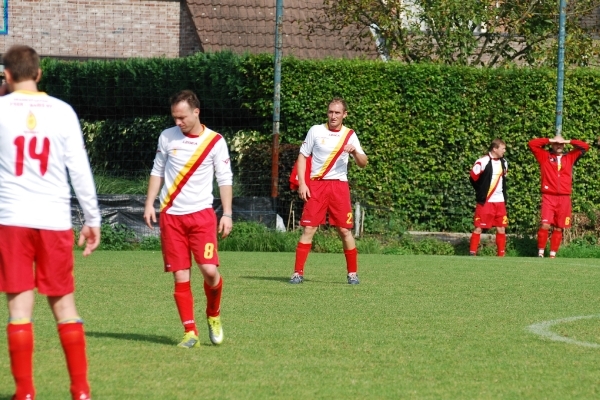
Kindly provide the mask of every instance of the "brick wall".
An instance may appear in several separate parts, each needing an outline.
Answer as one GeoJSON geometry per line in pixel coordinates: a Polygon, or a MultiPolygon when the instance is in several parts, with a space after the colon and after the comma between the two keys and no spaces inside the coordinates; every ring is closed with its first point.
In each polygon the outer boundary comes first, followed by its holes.
{"type": "Polygon", "coordinates": [[[188,55],[203,50],[199,40],[185,1],[173,0],[8,0],[8,35],[0,35],[0,54],[13,44],[26,44],[32,46],[41,56],[52,56],[94,58],[116,58],[165,56],[170,58],[188,55]]]}

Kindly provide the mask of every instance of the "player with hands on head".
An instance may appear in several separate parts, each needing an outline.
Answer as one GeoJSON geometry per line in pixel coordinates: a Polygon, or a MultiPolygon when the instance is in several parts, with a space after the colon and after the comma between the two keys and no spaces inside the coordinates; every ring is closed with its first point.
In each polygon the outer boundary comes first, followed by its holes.
{"type": "Polygon", "coordinates": [[[506,146],[505,142],[496,137],[491,143],[488,149],[488,154],[478,159],[471,170],[470,175],[470,181],[476,192],[476,206],[474,218],[474,228],[470,240],[470,256],[476,256],[479,245],[482,229],[496,228],[496,234],[497,256],[504,257],[506,248],[506,236],[505,229],[508,225],[508,220],[506,208],[506,178],[508,167],[507,161],[504,157],[506,146]]]}
{"type": "Polygon", "coordinates": [[[178,346],[184,348],[199,347],[198,331],[194,316],[194,302],[191,285],[192,254],[204,278],[204,290],[207,300],[206,313],[210,341],[214,344],[219,344],[224,340],[220,314],[223,281],[218,269],[219,261],[217,250],[217,229],[223,239],[232,231],[232,174],[228,150],[224,137],[200,123],[200,103],[194,92],[185,89],[171,97],[171,113],[176,126],[163,131],[158,140],[158,147],[150,177],[143,219],[151,229],[157,220],[154,202],[160,191],[160,233],[165,272],[174,273],[174,298],[185,334],[178,346]],[[213,180],[215,175],[219,188],[223,213],[217,226],[217,218],[213,207],[213,180]]]}
{"type": "Polygon", "coordinates": [[[303,228],[303,232],[297,245],[294,272],[290,280],[291,285],[304,282],[304,267],[312,245],[312,239],[319,226],[325,222],[326,214],[329,213],[329,223],[336,228],[343,244],[347,270],[347,283],[352,284],[359,284],[357,272],[358,266],[355,240],[352,234],[353,218],[347,174],[348,162],[351,156],[360,168],[364,168],[368,161],[355,132],[342,124],[347,115],[347,104],[342,98],[334,98],[328,105],[328,123],[311,127],[301,147],[296,165],[298,180],[298,195],[305,203],[300,223],[303,228]],[[311,157],[310,182],[306,181],[307,157],[311,157]]]}
{"type": "Polygon", "coordinates": [[[71,106],[38,90],[37,85],[41,77],[38,54],[30,47],[16,44],[3,54],[6,82],[0,90],[0,205],[0,291],[6,292],[9,314],[7,336],[11,371],[17,386],[13,400],[33,400],[36,394],[33,379],[33,356],[34,338],[32,319],[35,298],[34,289],[46,296],[55,319],[70,378],[71,399],[84,400],[90,399],[91,393],[87,375],[88,370],[83,322],[77,311],[74,298],[73,255],[73,231],[71,223],[71,185],[86,218],[78,240],[79,247],[85,245],[83,255],[88,256],[99,246],[101,221],[93,178],[78,118],[71,106]]]}
{"type": "Polygon", "coordinates": [[[552,233],[550,237],[550,258],[555,258],[561,243],[563,230],[571,226],[571,218],[572,206],[571,199],[573,176],[573,168],[576,163],[589,149],[589,145],[581,140],[573,139],[567,140],[558,135],[553,138],[538,138],[530,140],[528,145],[540,166],[542,199],[541,200],[541,221],[538,233],[538,257],[544,257],[546,244],[552,227],[552,233]],[[575,148],[565,154],[564,149],[567,143],[575,148]],[[550,150],[544,149],[546,145],[550,145],[550,150]]]}

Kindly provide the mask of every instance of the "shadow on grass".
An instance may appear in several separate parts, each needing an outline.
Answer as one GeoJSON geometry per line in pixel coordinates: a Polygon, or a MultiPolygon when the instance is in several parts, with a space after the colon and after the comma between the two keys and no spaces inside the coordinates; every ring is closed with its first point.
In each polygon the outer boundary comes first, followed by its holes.
{"type": "Polygon", "coordinates": [[[12,395],[2,394],[0,394],[0,400],[10,400],[12,397],[12,395]]]}
{"type": "Polygon", "coordinates": [[[86,331],[86,336],[93,338],[110,338],[123,340],[136,341],[143,341],[153,343],[168,345],[176,345],[179,343],[173,340],[173,338],[165,336],[128,333],[97,332],[93,331],[86,331]]]}
{"type": "MultiPolygon", "coordinates": [[[[242,279],[248,279],[270,281],[289,283],[290,278],[286,277],[259,276],[241,276],[242,279]]],[[[337,281],[333,282],[329,281],[313,279],[308,279],[304,278],[304,283],[314,283],[312,284],[320,283],[333,284],[337,284],[348,285],[346,281],[337,281]]],[[[297,285],[290,285],[291,286],[299,286],[297,285]]]]}
{"type": "Polygon", "coordinates": [[[271,276],[241,276],[241,278],[246,279],[260,280],[271,281],[287,282],[291,279],[288,277],[283,277],[279,276],[275,277],[271,276]]]}

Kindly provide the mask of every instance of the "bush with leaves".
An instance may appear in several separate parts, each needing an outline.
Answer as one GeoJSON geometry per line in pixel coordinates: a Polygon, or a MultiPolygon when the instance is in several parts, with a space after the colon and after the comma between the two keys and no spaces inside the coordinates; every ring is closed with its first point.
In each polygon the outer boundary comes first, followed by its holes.
{"type": "MultiPolygon", "coordinates": [[[[295,197],[287,183],[297,148],[312,125],[326,122],[327,103],[335,96],[345,97],[349,105],[346,125],[356,130],[369,159],[367,167],[361,170],[350,163],[349,178],[353,201],[358,201],[382,221],[391,216],[399,230],[415,230],[468,232],[472,227],[474,194],[468,180],[468,171],[495,137],[502,138],[507,144],[509,233],[527,234],[535,231],[539,220],[539,167],[526,145],[531,138],[554,136],[556,70],[541,68],[478,69],[466,67],[357,60],[301,60],[285,57],[282,64],[279,185],[280,215],[287,215],[295,197]]],[[[240,151],[248,155],[236,172],[257,196],[270,196],[272,119],[273,105],[273,55],[238,55],[220,54],[200,55],[187,59],[114,62],[67,63],[45,60],[44,89],[86,111],[82,115],[89,123],[102,125],[87,131],[99,133],[88,145],[94,166],[119,171],[148,171],[156,144],[154,138],[143,141],[142,136],[158,135],[161,129],[158,118],[145,127],[138,119],[123,123],[94,122],[95,115],[133,117],[158,113],[155,107],[145,108],[154,92],[164,103],[168,97],[166,92],[180,88],[203,89],[197,93],[208,101],[202,112],[203,122],[214,122],[216,128],[230,126],[225,138],[231,141],[236,131],[261,132],[265,139],[240,151]]],[[[587,68],[575,68],[566,71],[563,134],[567,139],[576,138],[595,144],[600,127],[600,70],[587,68]]],[[[573,189],[574,212],[581,212],[584,204],[600,204],[600,156],[594,147],[577,164],[573,189]]],[[[161,114],[168,120],[167,104],[161,114]]]]}
{"type": "Polygon", "coordinates": [[[103,223],[101,227],[101,240],[99,250],[132,250],[136,248],[137,239],[136,236],[135,231],[123,224],[118,224],[112,225],[103,223]]]}

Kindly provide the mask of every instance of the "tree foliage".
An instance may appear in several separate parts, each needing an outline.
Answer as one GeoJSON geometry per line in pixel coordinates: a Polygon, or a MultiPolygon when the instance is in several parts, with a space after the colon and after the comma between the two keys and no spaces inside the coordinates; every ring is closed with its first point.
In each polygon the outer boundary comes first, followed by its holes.
{"type": "MultiPolygon", "coordinates": [[[[405,62],[431,62],[456,65],[501,66],[514,63],[532,65],[555,65],[557,49],[558,13],[557,1],[527,0],[500,0],[494,1],[464,0],[324,0],[326,13],[309,19],[307,35],[322,29],[341,30],[352,26],[359,34],[348,39],[353,48],[365,50],[372,47],[375,36],[380,53],[405,62]]],[[[598,46],[591,38],[599,26],[582,22],[582,18],[600,6],[600,0],[578,0],[569,2],[567,9],[567,24],[566,63],[576,65],[588,65],[598,57],[598,46]]]]}

